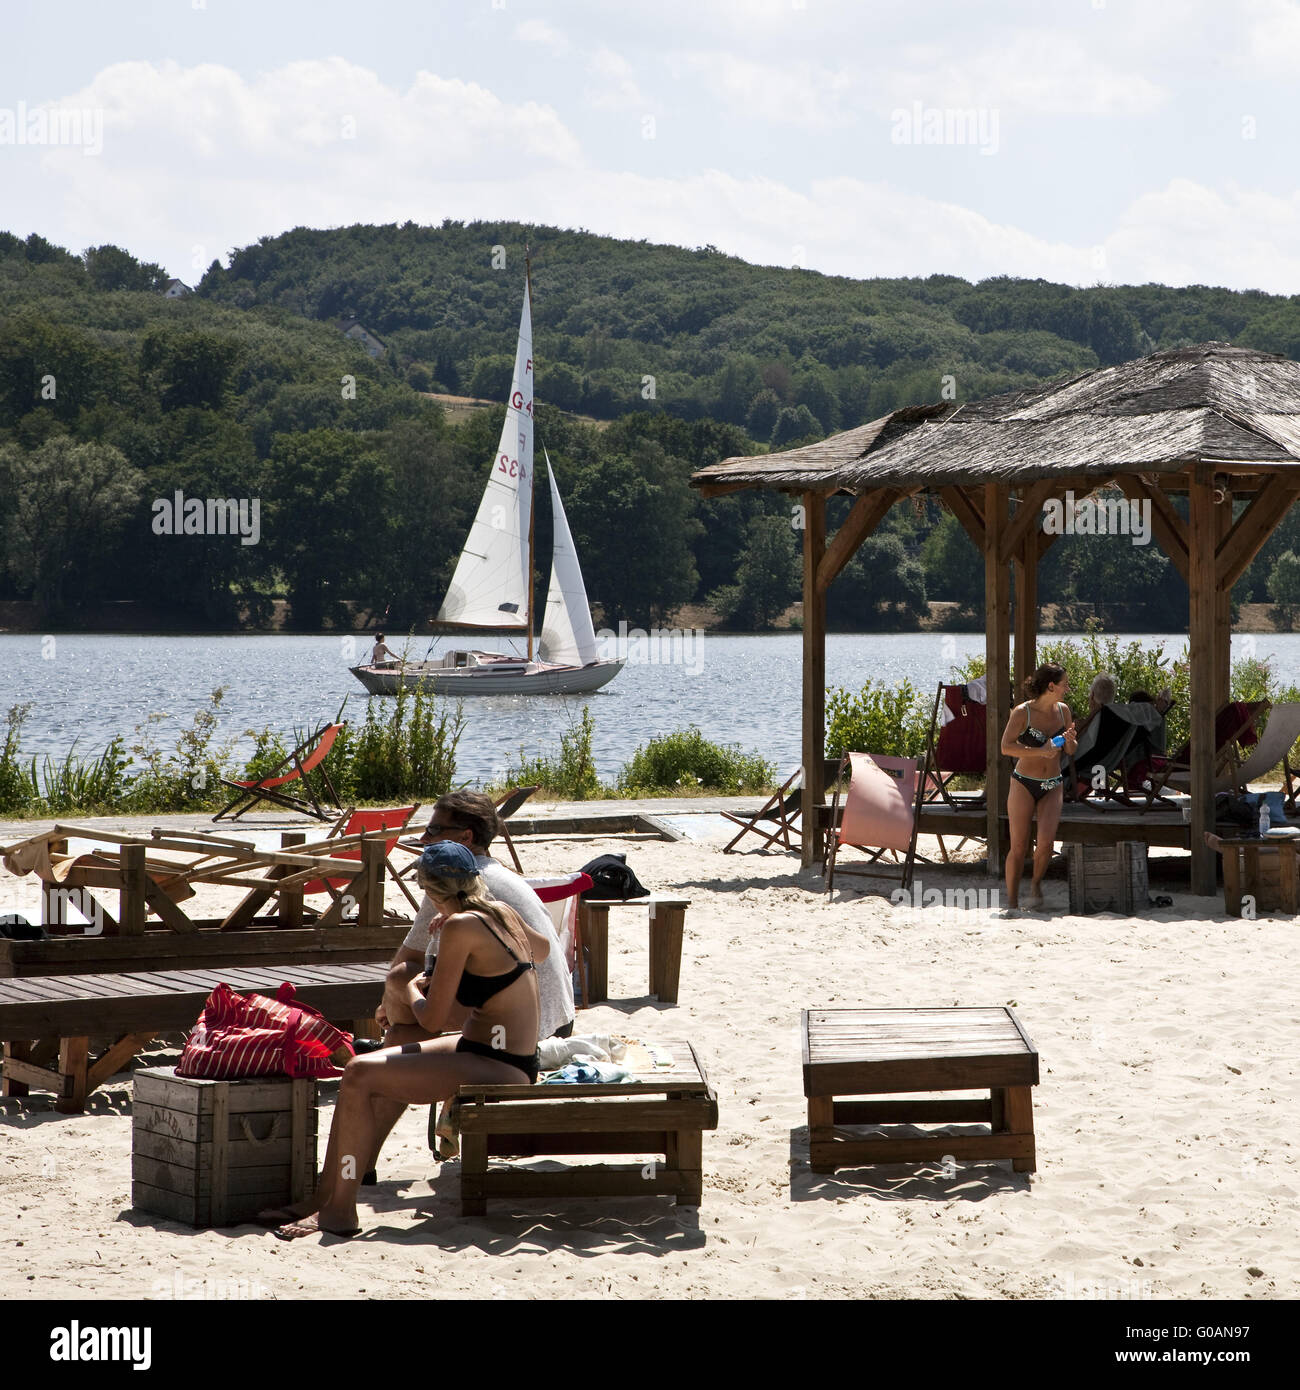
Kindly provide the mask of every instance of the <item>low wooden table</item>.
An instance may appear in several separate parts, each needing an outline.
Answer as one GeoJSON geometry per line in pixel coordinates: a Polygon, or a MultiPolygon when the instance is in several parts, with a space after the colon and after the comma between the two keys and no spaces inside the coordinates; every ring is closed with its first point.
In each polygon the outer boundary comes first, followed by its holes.
{"type": "Polygon", "coordinates": [[[1038,1056],[1033,1044],[1010,1007],[909,1009],[843,1008],[805,1010],[802,1014],[803,1079],[807,1102],[812,1171],[833,1172],[836,1168],[871,1163],[935,1161],[947,1158],[973,1160],[1010,1159],[1016,1172],[1036,1171],[1031,1089],[1039,1080],[1038,1056]],[[981,1135],[855,1138],[836,1133],[839,1126],[958,1122],[990,1124],[990,1132],[981,1135]],[[988,1089],[988,1099],[939,1099],[839,1100],[835,1097],[988,1089]]]}
{"type": "Polygon", "coordinates": [[[580,900],[578,911],[578,946],[588,951],[584,1006],[600,1003],[608,998],[608,942],[610,908],[649,908],[649,993],[665,1003],[677,1004],[678,996],[685,914],[692,900],[655,894],[626,900],[580,900]]]}
{"type": "Polygon", "coordinates": [[[1294,916],[1300,909],[1300,835],[1261,838],[1254,836],[1220,837],[1218,847],[1222,855],[1225,913],[1234,917],[1280,912],[1294,916]],[[1244,901],[1251,898],[1250,909],[1243,914],[1244,901]]]}
{"type": "Polygon", "coordinates": [[[478,1085],[461,1087],[453,1106],[461,1129],[461,1215],[484,1215],[488,1199],[670,1195],[680,1204],[699,1205],[702,1197],[702,1132],[717,1128],[717,1100],[692,1044],[684,1041],[655,1042],[655,1047],[671,1053],[673,1064],[635,1082],[600,1085],[478,1085]],[[571,1155],[654,1154],[664,1159],[632,1164],[603,1163],[568,1167],[558,1172],[525,1171],[515,1167],[489,1170],[491,1158],[571,1155]]]}

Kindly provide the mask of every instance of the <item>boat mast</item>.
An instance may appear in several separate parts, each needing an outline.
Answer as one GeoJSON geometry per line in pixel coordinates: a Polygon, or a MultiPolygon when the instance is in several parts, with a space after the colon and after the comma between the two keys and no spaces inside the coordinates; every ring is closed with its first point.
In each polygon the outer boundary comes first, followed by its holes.
{"type": "MultiPolygon", "coordinates": [[[[535,506],[536,486],[530,486],[530,511],[527,562],[528,574],[528,662],[534,662],[534,546],[535,506]]],[[[529,317],[531,326],[531,270],[530,249],[526,241],[525,248],[526,289],[529,305],[529,317]]],[[[533,369],[534,389],[534,398],[528,402],[528,408],[532,411],[535,398],[535,387],[536,373],[533,369]]],[[[536,428],[535,413],[532,417],[534,435],[536,428]]]]}

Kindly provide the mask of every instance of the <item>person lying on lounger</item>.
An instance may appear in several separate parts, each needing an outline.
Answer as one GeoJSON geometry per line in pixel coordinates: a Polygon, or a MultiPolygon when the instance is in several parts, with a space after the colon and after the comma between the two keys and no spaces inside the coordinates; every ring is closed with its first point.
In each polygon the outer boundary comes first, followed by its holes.
{"type": "Polygon", "coordinates": [[[1026,703],[1014,707],[1001,739],[1001,755],[1017,759],[1006,804],[1011,839],[1005,865],[1008,912],[1018,911],[1020,882],[1032,824],[1038,821],[1029,906],[1043,906],[1041,883],[1051,858],[1063,801],[1062,753],[1073,756],[1076,746],[1075,726],[1066,699],[1070,683],[1062,666],[1044,663],[1025,684],[1026,703]]]}
{"type": "Polygon", "coordinates": [[[346,1236],[358,1234],[356,1197],[375,1139],[375,1098],[427,1105],[450,1099],[463,1084],[529,1084],[536,1081],[540,1008],[535,963],[549,952],[551,943],[504,904],[487,898],[473,854],[463,845],[447,842],[430,845],[421,856],[417,879],[443,916],[440,942],[426,997],[421,976],[410,980],[407,1003],[425,1032],[440,1033],[459,1005],[470,1010],[459,1035],[408,1043],[354,1058],[344,1069],[318,1189],[303,1202],[261,1213],[259,1219],[286,1239],[326,1232],[346,1236]]]}

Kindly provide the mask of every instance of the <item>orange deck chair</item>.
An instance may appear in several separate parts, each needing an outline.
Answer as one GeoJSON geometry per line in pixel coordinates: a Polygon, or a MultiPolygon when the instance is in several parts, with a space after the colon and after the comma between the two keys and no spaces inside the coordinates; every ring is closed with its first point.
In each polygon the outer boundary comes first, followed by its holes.
{"type": "MultiPolygon", "coordinates": [[[[341,817],[330,832],[330,839],[384,831],[395,832],[385,840],[385,859],[389,873],[414,910],[418,912],[419,904],[405,883],[401,881],[389,858],[398,844],[400,834],[418,811],[420,802],[410,806],[386,809],[351,810],[341,817]]],[[[346,887],[351,880],[339,878],[309,880],[301,890],[304,896],[327,893],[336,898],[339,890],[346,887]]],[[[332,851],[332,856],[341,859],[361,859],[360,845],[332,851]]]]}
{"type": "Polygon", "coordinates": [[[223,783],[240,793],[212,818],[214,822],[226,817],[237,819],[263,800],[310,815],[324,822],[332,817],[325,811],[315,794],[306,775],[319,767],[331,800],[334,814],[341,810],[337,794],[322,763],[332,749],[343,723],[327,725],[299,745],[266,775],[253,781],[245,781],[222,779],[223,783]],[[306,799],[291,796],[278,789],[295,782],[301,782],[306,799]],[[290,763],[294,766],[290,772],[280,774],[280,770],[290,763]]]}

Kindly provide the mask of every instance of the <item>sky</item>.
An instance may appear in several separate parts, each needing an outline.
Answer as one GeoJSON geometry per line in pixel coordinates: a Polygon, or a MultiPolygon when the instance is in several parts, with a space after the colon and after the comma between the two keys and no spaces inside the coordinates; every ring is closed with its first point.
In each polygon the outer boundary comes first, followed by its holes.
{"type": "Polygon", "coordinates": [[[0,0],[0,229],[41,235],[74,251],[111,241],[190,283],[236,248],[298,226],[509,219],[726,252],[752,261],[851,276],[1034,276],[1078,285],[1156,283],[1300,293],[1300,0],[713,0],[0,0]]]}

